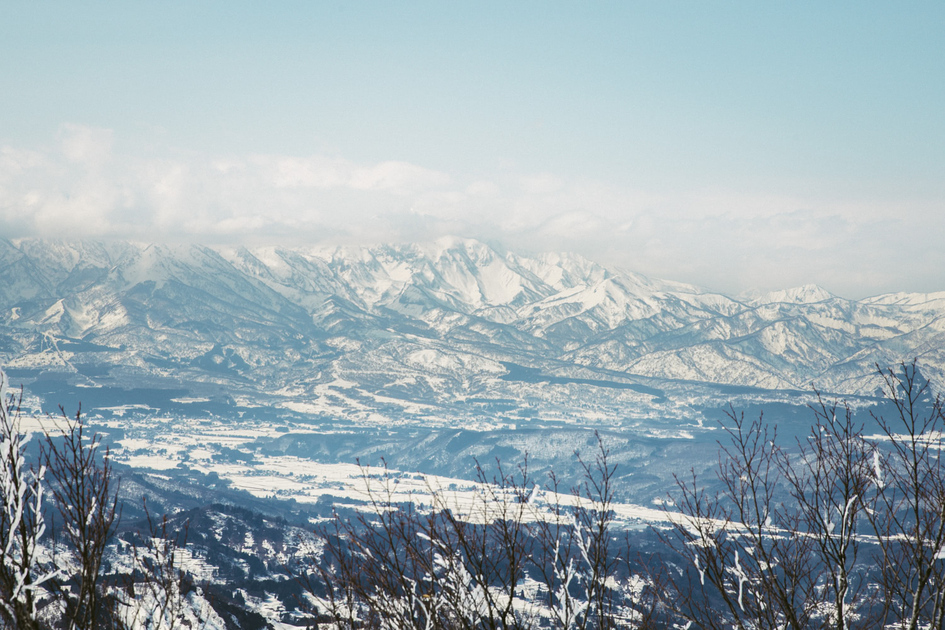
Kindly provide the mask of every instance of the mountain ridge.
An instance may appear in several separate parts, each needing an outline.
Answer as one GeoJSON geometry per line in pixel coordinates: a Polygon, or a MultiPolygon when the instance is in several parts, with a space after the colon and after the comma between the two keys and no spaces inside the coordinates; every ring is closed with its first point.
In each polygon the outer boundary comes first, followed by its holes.
{"type": "MultiPolygon", "coordinates": [[[[893,293],[860,300],[840,298],[815,285],[732,297],[688,284],[656,279],[603,266],[577,255],[554,253],[526,256],[470,239],[446,238],[430,243],[360,247],[247,247],[48,241],[37,239],[0,240],[0,271],[7,280],[0,288],[0,363],[10,368],[80,374],[90,383],[129,382],[135,378],[174,379],[217,386],[241,399],[268,399],[274,391],[296,391],[335,413],[372,407],[371,397],[396,393],[415,404],[439,401],[448,417],[454,403],[486,394],[505,397],[509,384],[498,382],[502,364],[509,363],[585,380],[596,371],[620,374],[629,382],[641,378],[782,390],[804,390],[813,385],[841,395],[871,395],[878,384],[874,365],[888,366],[917,357],[933,382],[945,375],[945,292],[922,294],[893,293]],[[356,392],[325,385],[339,380],[356,383],[356,392]],[[425,356],[443,359],[438,363],[415,360],[425,356]]],[[[532,386],[529,395],[546,396],[532,386]]]]}

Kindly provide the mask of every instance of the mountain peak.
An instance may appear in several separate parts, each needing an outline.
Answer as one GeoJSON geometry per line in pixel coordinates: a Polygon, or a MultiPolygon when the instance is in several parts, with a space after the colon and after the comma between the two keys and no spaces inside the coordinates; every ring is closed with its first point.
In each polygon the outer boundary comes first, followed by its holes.
{"type": "Polygon", "coordinates": [[[825,301],[837,297],[817,284],[806,284],[796,287],[763,293],[754,293],[742,294],[747,302],[756,305],[780,303],[805,304],[812,304],[825,301]]]}
{"type": "Polygon", "coordinates": [[[494,257],[503,257],[503,255],[492,246],[476,239],[454,236],[443,236],[420,248],[435,259],[454,254],[460,253],[474,259],[490,259],[494,257]]]}

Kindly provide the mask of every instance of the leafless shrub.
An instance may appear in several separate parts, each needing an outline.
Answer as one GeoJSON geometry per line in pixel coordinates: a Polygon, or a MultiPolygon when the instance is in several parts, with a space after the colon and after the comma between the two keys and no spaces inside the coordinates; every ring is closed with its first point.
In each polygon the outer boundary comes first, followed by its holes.
{"type": "Polygon", "coordinates": [[[945,615],[945,476],[940,460],[945,419],[941,399],[929,396],[928,383],[920,380],[914,361],[897,372],[880,370],[897,417],[891,421],[874,414],[885,440],[868,439],[847,405],[817,401],[810,434],[789,451],[778,443],[776,431],[760,417],[751,423],[733,410],[728,413],[728,443],[721,444],[716,479],[722,491],[714,495],[693,475],[691,479],[677,479],[679,494],[673,532],[665,539],[691,568],[674,574],[672,594],[679,616],[701,628],[834,628],[838,630],[883,627],[908,628],[942,627],[945,615]]]}
{"type": "Polygon", "coordinates": [[[41,626],[37,616],[37,605],[42,593],[42,584],[57,575],[54,569],[40,566],[40,541],[46,531],[43,510],[43,486],[44,468],[30,469],[25,463],[25,448],[29,438],[21,433],[20,418],[22,391],[17,395],[5,396],[5,376],[0,371],[0,464],[0,623],[4,627],[23,629],[37,629],[41,626]]]}
{"type": "Polygon", "coordinates": [[[596,458],[588,463],[581,459],[585,482],[572,494],[560,493],[554,476],[541,488],[528,475],[527,460],[511,474],[499,464],[491,477],[479,464],[474,494],[470,497],[430,486],[427,493],[428,506],[396,500],[394,475],[386,469],[375,477],[368,468],[362,468],[370,508],[348,520],[336,516],[329,527],[318,532],[324,543],[324,557],[312,560],[315,566],[306,582],[309,592],[322,601],[327,614],[321,618],[340,628],[443,628],[488,629],[644,627],[653,617],[651,607],[639,612],[642,588],[618,583],[618,566],[622,559],[612,550],[613,488],[614,465],[608,461],[609,454],[598,437],[596,458]]]}
{"type": "Polygon", "coordinates": [[[42,445],[41,460],[47,469],[50,487],[60,518],[61,532],[76,564],[75,574],[70,576],[67,583],[58,583],[57,595],[65,603],[64,622],[66,628],[86,630],[95,627],[105,616],[105,593],[100,583],[103,555],[118,523],[118,479],[114,476],[108,446],[101,452],[101,436],[95,433],[88,435],[80,410],[70,419],[61,407],[61,418],[56,432],[46,434],[42,445]]]}
{"type": "Polygon", "coordinates": [[[717,473],[722,488],[720,495],[709,493],[693,473],[690,479],[676,478],[680,494],[675,502],[674,532],[665,539],[698,573],[698,584],[691,584],[689,572],[675,578],[671,595],[676,601],[675,609],[684,618],[702,628],[805,627],[816,608],[810,600],[815,586],[809,552],[811,545],[806,537],[791,535],[798,527],[798,514],[778,510],[775,497],[780,475],[778,464],[780,452],[775,445],[776,436],[767,429],[762,417],[749,423],[743,415],[730,411],[731,426],[727,427],[730,444],[721,445],[717,473]]]}
{"type": "Polygon", "coordinates": [[[883,626],[914,630],[927,627],[941,628],[945,623],[945,472],[942,461],[945,432],[945,406],[940,396],[933,396],[928,382],[921,378],[915,363],[901,365],[901,371],[879,370],[884,380],[885,395],[894,407],[894,416],[890,419],[880,416],[876,419],[884,436],[887,454],[882,457],[877,453],[874,463],[876,482],[881,488],[875,508],[870,515],[882,556],[881,584],[885,606],[883,626]]]}

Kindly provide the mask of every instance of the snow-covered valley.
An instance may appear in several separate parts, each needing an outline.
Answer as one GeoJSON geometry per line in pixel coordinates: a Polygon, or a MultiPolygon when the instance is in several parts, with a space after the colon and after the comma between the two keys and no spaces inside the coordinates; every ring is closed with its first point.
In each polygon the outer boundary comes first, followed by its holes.
{"type": "Polygon", "coordinates": [[[615,526],[640,533],[643,547],[652,543],[646,527],[667,525],[666,503],[680,474],[711,478],[727,408],[764,417],[788,441],[808,434],[818,390],[828,400],[844,400],[869,434],[877,433],[870,412],[884,413],[876,367],[917,360],[922,376],[937,386],[945,375],[945,294],[892,294],[850,301],[813,285],[764,294],[726,296],[701,288],[607,268],[570,254],[521,255],[471,240],[445,239],[429,244],[324,249],[240,248],[0,239],[0,363],[14,391],[22,384],[24,429],[36,431],[62,408],[71,416],[80,408],[89,427],[103,436],[121,483],[126,528],[141,523],[141,496],[194,531],[187,570],[203,576],[222,628],[301,623],[291,603],[301,595],[285,566],[313,554],[312,531],[335,513],[356,514],[371,502],[364,483],[383,477],[391,483],[391,501],[427,503],[438,493],[461,506],[480,494],[476,471],[523,466],[540,486],[552,471],[565,491],[581,483],[582,468],[576,454],[589,455],[599,435],[614,465],[615,526]],[[223,622],[227,608],[257,614],[251,621],[223,622]]]}

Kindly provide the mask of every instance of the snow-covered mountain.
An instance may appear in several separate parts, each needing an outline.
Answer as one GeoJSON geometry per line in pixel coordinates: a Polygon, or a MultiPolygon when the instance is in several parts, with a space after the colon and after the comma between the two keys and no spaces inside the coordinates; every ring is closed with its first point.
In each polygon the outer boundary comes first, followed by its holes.
{"type": "Polygon", "coordinates": [[[476,401],[534,398],[537,406],[611,405],[615,409],[627,402],[652,403],[674,387],[729,385],[777,390],[809,390],[810,386],[845,395],[872,394],[877,386],[875,363],[885,366],[918,357],[924,374],[940,382],[945,374],[945,293],[884,295],[862,300],[846,300],[815,286],[736,297],[605,267],[570,253],[525,256],[472,240],[445,238],[432,243],[351,248],[251,248],[32,240],[0,241],[0,362],[13,376],[62,379],[89,392],[94,388],[180,388],[176,400],[226,400],[247,409],[274,405],[301,413],[371,417],[473,417],[476,401]]]}

